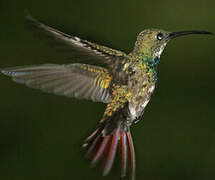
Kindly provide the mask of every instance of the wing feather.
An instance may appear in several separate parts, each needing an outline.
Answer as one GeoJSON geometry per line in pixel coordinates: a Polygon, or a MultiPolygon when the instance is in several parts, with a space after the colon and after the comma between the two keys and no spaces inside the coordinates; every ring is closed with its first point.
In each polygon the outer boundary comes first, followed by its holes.
{"type": "Polygon", "coordinates": [[[76,50],[90,56],[93,56],[93,59],[96,59],[105,64],[113,64],[117,57],[118,58],[127,57],[127,53],[126,55],[124,52],[117,50],[101,45],[87,41],[75,36],[69,35],[51,27],[42,23],[35,19],[30,15],[28,15],[27,18],[28,20],[31,24],[47,33],[49,35],[62,42],[67,45],[72,49],[70,50],[76,50]]]}
{"type": "Polygon", "coordinates": [[[40,89],[46,92],[53,93],[59,95],[63,95],[69,97],[73,97],[93,100],[94,101],[108,103],[110,94],[109,93],[109,88],[111,76],[108,71],[104,68],[99,67],[90,65],[75,63],[77,64],[62,65],[48,64],[36,66],[27,66],[7,68],[1,71],[6,75],[12,77],[13,81],[19,83],[24,84],[31,88],[40,89]],[[103,84],[96,81],[98,77],[103,84]]]}

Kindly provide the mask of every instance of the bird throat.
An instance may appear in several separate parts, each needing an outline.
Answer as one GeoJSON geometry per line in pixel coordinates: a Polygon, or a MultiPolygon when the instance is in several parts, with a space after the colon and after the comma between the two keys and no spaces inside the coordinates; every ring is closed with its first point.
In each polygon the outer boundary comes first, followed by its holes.
{"type": "Polygon", "coordinates": [[[163,45],[159,47],[157,51],[155,53],[155,58],[161,59],[160,58],[160,57],[167,43],[164,43],[163,45]]]}

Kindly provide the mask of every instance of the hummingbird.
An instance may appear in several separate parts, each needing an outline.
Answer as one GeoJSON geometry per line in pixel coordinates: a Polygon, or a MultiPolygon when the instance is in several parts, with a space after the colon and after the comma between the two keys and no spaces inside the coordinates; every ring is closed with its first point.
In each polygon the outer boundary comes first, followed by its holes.
{"type": "Polygon", "coordinates": [[[91,100],[95,102],[101,102],[107,104],[104,114],[96,129],[90,136],[85,139],[82,147],[86,149],[86,157],[91,158],[91,165],[94,166],[99,163],[103,163],[103,175],[109,174],[115,159],[118,150],[119,153],[121,168],[120,172],[122,177],[126,176],[130,167],[130,176],[132,180],[135,180],[136,163],[134,145],[130,130],[131,125],[139,121],[143,115],[145,109],[154,91],[157,80],[157,68],[160,61],[160,57],[168,42],[177,37],[194,34],[212,34],[211,32],[205,31],[198,31],[194,30],[190,31],[170,32],[159,29],[145,29],[138,35],[133,50],[129,53],[127,53],[81,39],[81,38],[64,33],[40,22],[29,15],[28,20],[36,27],[44,31],[54,38],[66,44],[73,51],[78,51],[83,54],[89,56],[104,66],[96,66],[88,64],[79,63],[67,64],[54,64],[32,65],[11,67],[1,70],[2,73],[12,78],[15,82],[27,85],[29,87],[42,90],[42,91],[64,96],[91,100]]]}

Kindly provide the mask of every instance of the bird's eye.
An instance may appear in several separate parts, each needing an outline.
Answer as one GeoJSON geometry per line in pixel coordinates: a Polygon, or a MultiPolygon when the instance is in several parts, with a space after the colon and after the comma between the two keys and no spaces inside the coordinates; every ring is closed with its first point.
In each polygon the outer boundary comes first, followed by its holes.
{"type": "Polygon", "coordinates": [[[158,33],[156,36],[156,37],[158,40],[162,40],[163,38],[163,34],[162,33],[158,33]]]}

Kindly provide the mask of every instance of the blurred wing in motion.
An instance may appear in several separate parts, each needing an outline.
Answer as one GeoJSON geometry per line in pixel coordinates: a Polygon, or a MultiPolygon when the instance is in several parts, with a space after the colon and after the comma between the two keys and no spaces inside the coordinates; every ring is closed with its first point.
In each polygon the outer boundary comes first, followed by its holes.
{"type": "Polygon", "coordinates": [[[89,99],[93,101],[100,102],[108,103],[110,94],[109,93],[109,87],[112,77],[106,69],[99,67],[90,65],[82,64],[75,64],[62,65],[52,64],[47,64],[35,66],[26,66],[7,68],[1,71],[2,73],[8,76],[12,77],[13,81],[20,83],[25,84],[29,87],[44,90],[42,91],[53,93],[59,95],[63,95],[69,97],[74,97],[78,98],[89,99]]]}
{"type": "Polygon", "coordinates": [[[90,57],[91,56],[93,60],[97,60],[102,63],[108,65],[113,64],[117,57],[118,58],[126,57],[128,56],[124,53],[118,50],[117,50],[93,43],[89,42],[90,41],[80,39],[79,37],[73,36],[67,34],[57,30],[42,23],[33,18],[31,15],[28,15],[27,18],[28,21],[34,26],[44,31],[49,35],[69,46],[71,50],[75,50],[90,57]]]}

